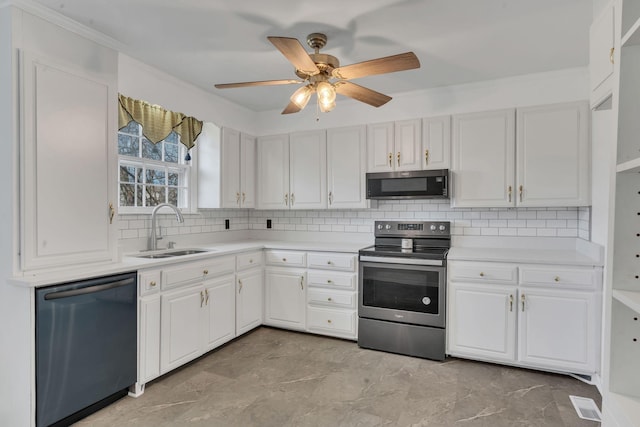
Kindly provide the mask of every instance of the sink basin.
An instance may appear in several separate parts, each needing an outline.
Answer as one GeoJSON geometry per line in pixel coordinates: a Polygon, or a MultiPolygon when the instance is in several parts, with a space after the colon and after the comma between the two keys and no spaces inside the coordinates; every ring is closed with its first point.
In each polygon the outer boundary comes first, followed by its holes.
{"type": "Polygon", "coordinates": [[[136,255],[135,257],[140,258],[150,259],[167,258],[181,256],[196,254],[207,252],[212,252],[215,250],[195,249],[172,249],[161,252],[157,252],[140,255],[136,255]]]}

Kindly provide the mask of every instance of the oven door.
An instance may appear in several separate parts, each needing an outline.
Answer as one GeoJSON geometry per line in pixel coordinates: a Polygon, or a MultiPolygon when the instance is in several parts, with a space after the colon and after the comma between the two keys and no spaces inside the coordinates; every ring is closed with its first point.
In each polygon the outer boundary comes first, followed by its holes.
{"type": "Polygon", "coordinates": [[[441,266],[408,265],[402,264],[385,263],[382,256],[380,262],[370,262],[360,261],[359,266],[359,317],[411,324],[440,327],[445,328],[445,267],[441,266]]]}

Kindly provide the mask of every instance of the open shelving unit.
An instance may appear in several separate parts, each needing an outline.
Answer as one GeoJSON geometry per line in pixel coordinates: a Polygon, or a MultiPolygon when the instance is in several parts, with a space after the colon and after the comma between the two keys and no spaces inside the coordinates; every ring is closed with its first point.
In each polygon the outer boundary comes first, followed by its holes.
{"type": "Polygon", "coordinates": [[[615,210],[611,294],[609,305],[610,315],[608,372],[609,376],[608,392],[605,398],[621,426],[640,426],[640,420],[640,0],[621,0],[622,6],[618,13],[616,28],[620,28],[619,72],[617,123],[617,151],[615,210]]]}

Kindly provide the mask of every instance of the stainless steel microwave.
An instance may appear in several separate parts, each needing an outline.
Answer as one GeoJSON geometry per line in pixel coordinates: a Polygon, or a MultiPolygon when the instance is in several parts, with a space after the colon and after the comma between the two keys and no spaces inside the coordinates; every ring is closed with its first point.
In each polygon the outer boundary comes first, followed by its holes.
{"type": "Polygon", "coordinates": [[[366,173],[366,199],[430,199],[432,198],[449,199],[449,169],[440,169],[438,170],[424,170],[393,172],[371,173],[366,173]]]}

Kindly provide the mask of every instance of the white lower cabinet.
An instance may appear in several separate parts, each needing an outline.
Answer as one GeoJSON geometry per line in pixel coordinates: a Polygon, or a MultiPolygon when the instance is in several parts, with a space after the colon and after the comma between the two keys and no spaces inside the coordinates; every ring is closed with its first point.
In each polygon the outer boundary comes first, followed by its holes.
{"type": "Polygon", "coordinates": [[[306,302],[306,270],[294,268],[267,268],[265,272],[265,324],[289,329],[300,330],[306,330],[305,316],[306,302]]]}
{"type": "Polygon", "coordinates": [[[261,325],[263,321],[263,272],[262,268],[255,268],[237,274],[236,292],[236,335],[238,336],[261,325]]]}
{"type": "Polygon", "coordinates": [[[207,324],[203,331],[206,338],[204,342],[204,351],[208,351],[217,347],[231,340],[236,336],[235,314],[235,290],[234,275],[229,275],[220,279],[208,281],[204,283],[205,299],[204,307],[206,312],[205,317],[207,324]]]}
{"type": "Polygon", "coordinates": [[[540,266],[450,261],[448,336],[448,351],[451,355],[512,364],[528,367],[586,374],[595,374],[598,364],[599,346],[601,269],[589,267],[538,265],[540,266]],[[517,274],[503,274],[512,271],[517,274]]]}
{"type": "Polygon", "coordinates": [[[152,295],[152,296],[140,298],[139,305],[140,332],[139,353],[138,378],[138,383],[144,384],[152,380],[160,375],[160,327],[161,301],[159,295],[152,295]]]}

